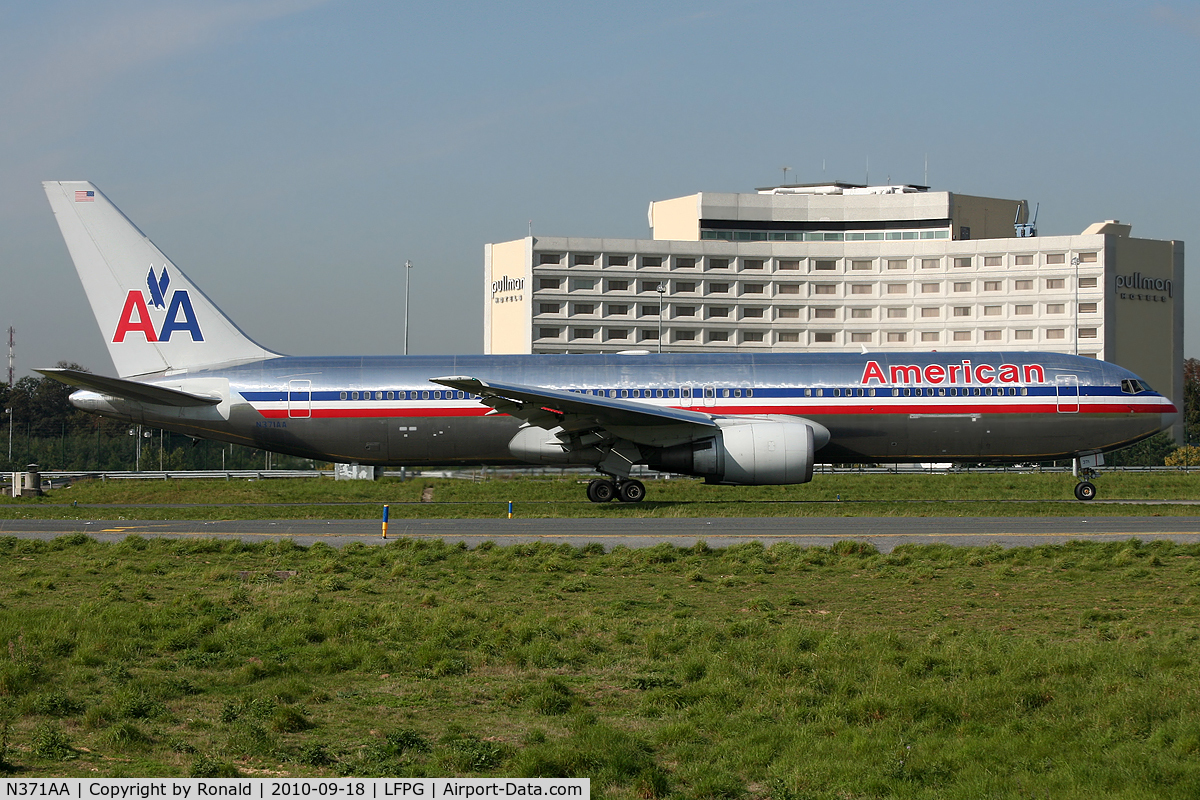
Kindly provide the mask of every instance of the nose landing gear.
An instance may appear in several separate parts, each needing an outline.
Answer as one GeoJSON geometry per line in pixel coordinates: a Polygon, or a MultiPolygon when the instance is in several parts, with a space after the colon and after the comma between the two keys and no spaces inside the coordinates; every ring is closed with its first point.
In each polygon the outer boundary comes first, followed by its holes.
{"type": "Polygon", "coordinates": [[[612,480],[606,479],[595,479],[589,482],[587,489],[587,498],[594,503],[602,503],[617,499],[625,503],[632,503],[641,502],[645,497],[646,490],[642,482],[635,480],[616,477],[612,480]]]}
{"type": "Polygon", "coordinates": [[[1076,457],[1073,461],[1073,473],[1079,481],[1074,490],[1075,497],[1081,501],[1088,501],[1094,499],[1097,494],[1097,489],[1092,480],[1098,477],[1100,472],[1095,468],[1104,464],[1103,454],[1092,454],[1076,457]]]}

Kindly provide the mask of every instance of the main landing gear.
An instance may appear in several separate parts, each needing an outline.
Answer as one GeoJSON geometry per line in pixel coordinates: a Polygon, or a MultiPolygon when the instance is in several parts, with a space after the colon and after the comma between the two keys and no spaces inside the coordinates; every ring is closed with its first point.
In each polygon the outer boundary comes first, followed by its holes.
{"type": "Polygon", "coordinates": [[[1073,463],[1073,473],[1079,481],[1074,490],[1075,497],[1081,501],[1088,501],[1094,499],[1097,494],[1097,489],[1092,480],[1098,477],[1099,473],[1096,467],[1104,464],[1102,453],[1074,458],[1073,463]]]}
{"type": "Polygon", "coordinates": [[[614,478],[613,480],[605,479],[595,479],[589,482],[587,489],[587,498],[594,503],[603,503],[618,499],[622,502],[629,503],[641,502],[645,497],[646,491],[643,483],[632,479],[614,478]]]}

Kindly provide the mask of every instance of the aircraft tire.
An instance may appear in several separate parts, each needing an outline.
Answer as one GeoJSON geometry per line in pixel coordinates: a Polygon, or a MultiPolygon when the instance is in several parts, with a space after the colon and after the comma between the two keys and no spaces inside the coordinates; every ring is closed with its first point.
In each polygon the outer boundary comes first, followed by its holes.
{"type": "Polygon", "coordinates": [[[634,503],[641,502],[645,497],[646,492],[644,484],[636,480],[630,480],[622,483],[619,488],[619,499],[624,503],[634,503]]]}
{"type": "Polygon", "coordinates": [[[1088,481],[1082,481],[1077,484],[1074,491],[1076,498],[1081,501],[1088,501],[1094,499],[1097,493],[1095,485],[1088,481]]]}
{"type": "Polygon", "coordinates": [[[612,501],[618,492],[614,483],[608,480],[602,479],[596,479],[589,482],[587,489],[587,496],[590,501],[596,503],[602,503],[612,501]]]}

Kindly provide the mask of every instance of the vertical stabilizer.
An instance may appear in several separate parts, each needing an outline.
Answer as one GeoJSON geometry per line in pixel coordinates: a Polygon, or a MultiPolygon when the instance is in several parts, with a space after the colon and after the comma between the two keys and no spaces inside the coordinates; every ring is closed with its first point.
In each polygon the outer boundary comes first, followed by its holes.
{"type": "Polygon", "coordinates": [[[196,367],[269,358],[278,356],[253,342],[190,281],[134,224],[89,181],[46,181],[43,185],[115,366],[121,378],[196,367]]]}

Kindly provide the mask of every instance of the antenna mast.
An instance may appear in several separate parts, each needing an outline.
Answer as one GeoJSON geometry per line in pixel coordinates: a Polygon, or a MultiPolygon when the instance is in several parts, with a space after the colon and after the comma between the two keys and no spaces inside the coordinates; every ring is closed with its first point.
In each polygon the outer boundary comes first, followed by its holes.
{"type": "Polygon", "coordinates": [[[14,345],[15,329],[10,326],[8,330],[8,370],[7,375],[9,388],[12,388],[14,384],[14,345]]]}

